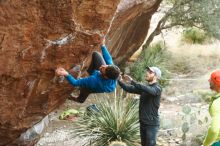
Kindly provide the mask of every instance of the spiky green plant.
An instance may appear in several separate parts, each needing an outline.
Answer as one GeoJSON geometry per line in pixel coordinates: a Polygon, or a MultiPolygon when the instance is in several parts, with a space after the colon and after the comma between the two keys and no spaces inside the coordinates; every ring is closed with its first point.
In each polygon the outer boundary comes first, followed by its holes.
{"type": "MultiPolygon", "coordinates": [[[[140,59],[138,59],[135,63],[131,65],[130,70],[131,70],[131,74],[135,79],[139,81],[143,81],[144,80],[144,76],[146,72],[146,67],[149,66],[156,66],[160,68],[162,72],[162,80],[161,78],[160,83],[162,83],[162,85],[166,85],[167,83],[163,78],[169,78],[169,74],[167,70],[167,63],[170,57],[171,57],[168,52],[164,46],[161,42],[154,44],[148,48],[141,54],[140,59]]],[[[144,45],[143,47],[145,47],[144,45]]]]}
{"type": "Polygon", "coordinates": [[[129,146],[133,146],[140,142],[139,137],[139,127],[138,108],[138,104],[136,100],[129,98],[128,100],[127,98],[123,99],[119,97],[113,98],[106,95],[104,98],[97,100],[97,107],[99,108],[99,112],[95,111],[90,111],[90,114],[86,114],[75,123],[75,129],[73,132],[79,136],[84,138],[88,138],[88,142],[84,145],[108,146],[111,141],[117,141],[115,140],[121,141],[125,143],[129,146]]]}

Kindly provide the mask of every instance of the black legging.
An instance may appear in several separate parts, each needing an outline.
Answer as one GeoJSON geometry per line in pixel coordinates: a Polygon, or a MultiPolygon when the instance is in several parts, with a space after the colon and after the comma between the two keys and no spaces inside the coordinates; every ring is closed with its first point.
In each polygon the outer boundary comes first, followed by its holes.
{"type": "MultiPolygon", "coordinates": [[[[92,74],[94,70],[99,70],[100,66],[102,65],[106,65],[106,63],[103,57],[99,52],[96,51],[92,53],[92,58],[91,63],[87,71],[90,75],[92,74]]],[[[89,95],[90,94],[95,92],[89,89],[85,88],[81,87],[83,88],[80,88],[80,93],[79,95],[74,101],[81,103],[85,102],[85,101],[89,95]]]]}

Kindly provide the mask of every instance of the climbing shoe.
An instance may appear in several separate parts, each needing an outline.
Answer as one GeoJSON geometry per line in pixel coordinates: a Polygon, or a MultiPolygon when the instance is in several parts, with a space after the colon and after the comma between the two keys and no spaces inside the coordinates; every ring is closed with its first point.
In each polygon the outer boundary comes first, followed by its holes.
{"type": "Polygon", "coordinates": [[[69,73],[76,79],[80,78],[81,76],[81,65],[77,65],[73,67],[69,70],[69,73]]]}

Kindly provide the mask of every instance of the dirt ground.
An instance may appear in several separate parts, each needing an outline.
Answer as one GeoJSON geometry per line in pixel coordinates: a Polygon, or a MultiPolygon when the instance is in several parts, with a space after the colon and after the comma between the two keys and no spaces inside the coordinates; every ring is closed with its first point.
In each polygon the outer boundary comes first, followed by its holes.
{"type": "MultiPolygon", "coordinates": [[[[160,131],[158,137],[158,146],[177,146],[183,144],[182,138],[182,134],[181,127],[184,121],[188,121],[190,117],[188,115],[184,115],[182,111],[184,106],[189,106],[192,110],[191,114],[196,115],[196,119],[190,124],[190,129],[186,136],[187,136],[188,142],[193,140],[191,139],[198,134],[203,134],[206,132],[208,123],[200,123],[200,121],[203,121],[205,117],[209,117],[207,112],[208,104],[204,100],[201,93],[209,92],[208,80],[210,72],[216,69],[220,69],[220,56],[219,58],[220,50],[220,42],[216,41],[209,44],[201,45],[194,45],[182,43],[181,38],[180,32],[177,30],[172,30],[165,33],[164,37],[169,50],[176,60],[170,60],[173,61],[181,61],[188,66],[187,71],[185,72],[178,71],[174,72],[170,81],[170,85],[165,88],[163,94],[161,102],[160,112],[161,118],[161,126],[160,131]]],[[[84,108],[94,102],[92,96],[83,104],[78,104],[68,100],[56,110],[49,115],[50,123],[48,127],[42,135],[39,141],[36,146],[83,146],[83,140],[78,138],[71,132],[72,126],[72,121],[60,120],[58,118],[61,113],[65,110],[69,108],[75,108],[73,109],[84,108]]],[[[159,37],[154,40],[157,41],[162,37],[159,37]]],[[[188,145],[194,145],[196,144],[188,143],[188,145]]]]}
{"type": "Polygon", "coordinates": [[[81,104],[71,101],[67,99],[66,102],[54,111],[49,114],[49,119],[50,123],[48,127],[45,130],[37,144],[34,146],[82,146],[84,142],[83,140],[78,138],[73,132],[72,134],[72,128],[73,128],[72,124],[77,118],[76,119],[68,120],[60,120],[59,117],[63,112],[69,109],[78,109],[76,110],[84,109],[91,104],[95,103],[94,102],[94,97],[92,94],[87,101],[85,103],[81,104]]]}

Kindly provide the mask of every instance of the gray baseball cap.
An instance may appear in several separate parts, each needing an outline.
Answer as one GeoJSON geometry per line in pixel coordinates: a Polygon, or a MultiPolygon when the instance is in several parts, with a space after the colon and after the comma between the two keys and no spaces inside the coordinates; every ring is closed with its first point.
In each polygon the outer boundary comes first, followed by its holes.
{"type": "Polygon", "coordinates": [[[156,76],[159,80],[161,77],[161,70],[157,67],[149,67],[148,65],[147,69],[155,73],[156,76]]]}

